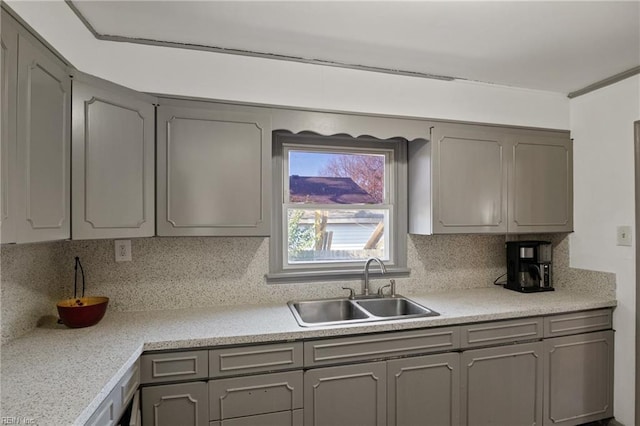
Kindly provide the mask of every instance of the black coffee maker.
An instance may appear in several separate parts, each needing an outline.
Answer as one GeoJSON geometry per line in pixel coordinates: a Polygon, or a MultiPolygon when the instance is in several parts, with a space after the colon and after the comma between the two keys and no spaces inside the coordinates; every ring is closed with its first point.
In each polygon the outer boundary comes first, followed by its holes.
{"type": "Polygon", "coordinates": [[[507,282],[504,288],[526,293],[545,291],[553,291],[551,271],[552,261],[552,246],[550,242],[546,241],[510,241],[506,243],[507,259],[507,282]]]}

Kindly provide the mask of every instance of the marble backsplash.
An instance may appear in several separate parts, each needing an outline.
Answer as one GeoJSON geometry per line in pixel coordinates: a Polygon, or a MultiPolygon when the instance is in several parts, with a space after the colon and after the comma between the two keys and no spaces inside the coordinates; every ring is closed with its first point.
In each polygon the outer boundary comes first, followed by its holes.
{"type": "MultiPolygon", "coordinates": [[[[268,238],[240,238],[210,237],[156,238],[132,239],[132,261],[116,263],[114,259],[114,240],[65,241],[49,243],[1,246],[1,293],[2,343],[31,330],[42,316],[55,315],[55,301],[73,296],[73,258],[79,255],[85,268],[87,296],[109,296],[111,311],[139,311],[240,304],[278,303],[290,300],[341,296],[347,293],[340,288],[346,285],[360,289],[361,281],[336,281],[299,284],[266,284],[264,276],[268,271],[268,238]]],[[[426,236],[410,235],[408,241],[408,265],[411,270],[410,277],[397,279],[398,293],[407,295],[454,289],[490,287],[495,279],[505,272],[504,249],[505,235],[448,235],[426,236]]],[[[567,234],[544,236],[554,243],[554,283],[555,287],[615,296],[615,274],[569,269],[569,238],[567,234]]],[[[387,283],[386,279],[373,278],[372,289],[387,283]]]]}

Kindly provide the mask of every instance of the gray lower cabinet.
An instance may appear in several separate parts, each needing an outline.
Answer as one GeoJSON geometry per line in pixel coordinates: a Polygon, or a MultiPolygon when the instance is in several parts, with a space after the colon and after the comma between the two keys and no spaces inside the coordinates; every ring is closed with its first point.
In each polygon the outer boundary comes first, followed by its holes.
{"type": "Polygon", "coordinates": [[[543,379],[543,342],[536,342],[465,351],[461,356],[462,367],[461,388],[461,424],[470,426],[497,425],[521,426],[542,425],[543,379]]]}
{"type": "Polygon", "coordinates": [[[190,382],[146,387],[142,388],[142,426],[209,426],[209,411],[208,390],[206,382],[190,382]]]}
{"type": "Polygon", "coordinates": [[[294,420],[293,412],[303,408],[303,374],[301,370],[286,372],[212,380],[209,383],[210,419],[214,421],[219,420],[223,424],[236,425],[253,424],[259,420],[270,424],[285,418],[289,424],[294,420]],[[244,420],[230,421],[240,418],[244,420]]]}
{"type": "Polygon", "coordinates": [[[161,98],[157,113],[157,234],[161,236],[268,236],[270,228],[271,148],[271,120],[268,114],[256,108],[199,102],[173,101],[161,98]]]}
{"type": "Polygon", "coordinates": [[[305,372],[304,381],[304,426],[337,426],[341,425],[358,426],[384,426],[387,421],[387,393],[386,388],[387,378],[385,362],[368,363],[313,369],[305,372]]]}
{"type": "Polygon", "coordinates": [[[73,83],[72,152],[72,239],[81,239],[135,237],[146,237],[155,235],[154,182],[155,119],[154,98],[81,73],[75,72],[73,83]]]}
{"type": "Polygon", "coordinates": [[[418,425],[451,426],[460,425],[460,353],[455,353],[440,354],[387,361],[388,399],[388,426],[414,426],[418,425]]]}
{"type": "Polygon", "coordinates": [[[303,426],[303,409],[280,412],[260,415],[250,416],[210,422],[209,426],[303,426]]]}
{"type": "MultiPolygon", "coordinates": [[[[512,319],[454,326],[299,341],[143,354],[140,366],[142,424],[146,426],[181,425],[234,426],[430,426],[507,426],[576,425],[609,418],[613,416],[613,336],[610,308],[537,317],[512,319]]],[[[123,380],[114,408],[105,404],[94,418],[111,419],[132,395],[137,382],[136,370],[123,380]]]]}
{"type": "Polygon", "coordinates": [[[576,425],[613,416],[613,398],[612,385],[613,381],[614,345],[613,331],[598,332],[548,339],[544,341],[544,366],[545,370],[544,391],[544,425],[576,425]]]}

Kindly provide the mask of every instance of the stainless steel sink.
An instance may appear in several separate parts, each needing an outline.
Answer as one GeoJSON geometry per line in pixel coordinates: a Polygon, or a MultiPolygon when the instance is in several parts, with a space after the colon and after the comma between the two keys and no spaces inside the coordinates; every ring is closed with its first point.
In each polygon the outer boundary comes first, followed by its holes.
{"type": "Polygon", "coordinates": [[[338,325],[354,323],[435,316],[440,314],[399,295],[393,298],[366,298],[353,300],[345,298],[302,301],[289,301],[288,305],[299,325],[305,327],[331,325],[338,325]]]}
{"type": "Polygon", "coordinates": [[[309,301],[289,302],[289,305],[296,318],[301,325],[305,326],[309,324],[318,325],[367,320],[369,316],[364,311],[347,299],[334,299],[330,300],[321,300],[309,301]]]}
{"type": "Polygon", "coordinates": [[[356,304],[375,316],[387,318],[392,317],[404,317],[427,316],[434,316],[438,314],[406,298],[381,298],[377,299],[370,299],[356,300],[356,304]]]}

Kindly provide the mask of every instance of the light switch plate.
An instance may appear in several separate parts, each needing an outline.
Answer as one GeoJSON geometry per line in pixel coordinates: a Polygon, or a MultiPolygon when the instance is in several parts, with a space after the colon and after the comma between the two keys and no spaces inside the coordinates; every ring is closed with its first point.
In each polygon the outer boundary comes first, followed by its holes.
{"type": "Polygon", "coordinates": [[[631,226],[617,226],[617,246],[632,246],[632,230],[631,226]]]}
{"type": "Polygon", "coordinates": [[[115,240],[115,261],[117,262],[128,261],[132,261],[131,248],[131,240],[115,240]]]}

